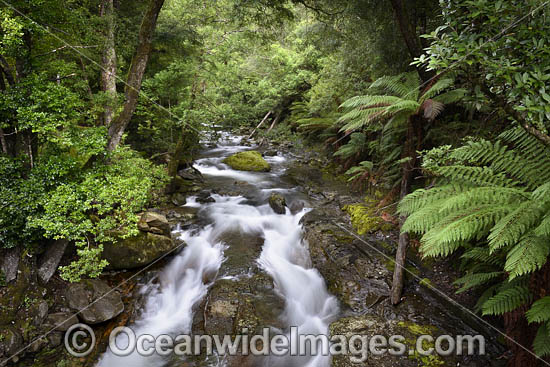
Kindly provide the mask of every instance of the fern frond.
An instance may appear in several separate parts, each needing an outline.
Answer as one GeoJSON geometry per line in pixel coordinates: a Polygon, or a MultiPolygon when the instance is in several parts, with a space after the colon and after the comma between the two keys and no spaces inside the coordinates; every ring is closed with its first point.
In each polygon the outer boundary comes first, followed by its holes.
{"type": "Polygon", "coordinates": [[[461,293],[469,289],[483,285],[487,283],[496,280],[504,274],[499,271],[498,272],[480,273],[474,273],[468,274],[458,279],[453,283],[456,285],[463,285],[456,293],[461,293]]]}
{"type": "Polygon", "coordinates": [[[466,181],[476,185],[487,186],[514,187],[519,185],[518,183],[508,178],[503,173],[495,173],[494,170],[488,167],[475,167],[457,165],[438,167],[435,172],[451,180],[466,181]]]}
{"type": "Polygon", "coordinates": [[[527,286],[521,285],[499,291],[496,295],[488,299],[482,306],[482,315],[501,315],[514,310],[521,306],[530,302],[532,298],[532,296],[527,286]]]}
{"type": "Polygon", "coordinates": [[[468,260],[475,260],[476,262],[480,262],[491,265],[499,266],[499,267],[504,265],[504,263],[499,257],[492,255],[487,247],[474,247],[466,252],[460,257],[468,260]]]}
{"type": "Polygon", "coordinates": [[[489,245],[491,249],[491,253],[505,246],[517,243],[524,234],[533,229],[533,228],[540,220],[545,213],[537,204],[531,201],[525,201],[518,206],[512,205],[510,207],[511,212],[494,225],[488,237],[489,245]]]}
{"type": "Polygon", "coordinates": [[[529,323],[537,322],[538,323],[546,322],[550,321],[550,296],[546,296],[534,302],[530,309],[526,312],[526,316],[529,323]]]}
{"type": "Polygon", "coordinates": [[[366,138],[365,134],[361,133],[354,133],[350,135],[350,141],[346,144],[339,148],[334,154],[334,156],[339,156],[345,159],[359,153],[363,150],[365,146],[366,138]]]}
{"type": "Polygon", "coordinates": [[[539,327],[538,331],[533,343],[533,349],[537,356],[541,357],[550,356],[550,322],[547,322],[539,327]]]}
{"type": "Polygon", "coordinates": [[[342,103],[339,107],[346,109],[350,109],[363,108],[363,109],[375,107],[385,107],[403,100],[398,97],[386,95],[362,95],[350,98],[342,103]]]}
{"type": "Polygon", "coordinates": [[[508,206],[495,204],[497,205],[485,205],[456,212],[451,214],[432,227],[422,238],[422,242],[421,251],[424,256],[447,256],[458,247],[460,243],[482,238],[494,224],[494,223],[507,214],[509,210],[508,206]]]}
{"type": "Polygon", "coordinates": [[[504,267],[505,271],[509,272],[509,278],[513,279],[518,276],[531,273],[541,268],[546,263],[550,250],[550,244],[547,238],[546,239],[532,235],[526,235],[508,253],[506,263],[504,267]]]}
{"type": "Polygon", "coordinates": [[[439,94],[453,85],[454,83],[453,79],[449,78],[441,78],[439,80],[426,90],[422,94],[419,99],[419,102],[422,103],[435,96],[439,94]]]}
{"type": "Polygon", "coordinates": [[[504,204],[516,205],[520,203],[528,197],[528,194],[522,190],[513,188],[508,188],[489,186],[484,186],[480,187],[474,187],[452,196],[448,197],[442,207],[442,211],[461,210],[469,207],[498,202],[504,204]]]}
{"type": "Polygon", "coordinates": [[[453,184],[446,185],[427,189],[419,189],[406,196],[398,205],[398,212],[402,214],[409,215],[415,211],[423,207],[441,199],[445,199],[468,190],[473,186],[453,184]]]}
{"type": "Polygon", "coordinates": [[[375,89],[388,92],[398,97],[417,100],[418,96],[418,87],[420,84],[420,80],[416,72],[411,72],[394,76],[383,76],[372,83],[369,89],[375,89]]]}
{"type": "Polygon", "coordinates": [[[467,90],[463,89],[456,89],[449,91],[436,96],[432,97],[432,99],[438,102],[442,103],[446,105],[458,102],[458,101],[462,100],[467,93],[467,90]]]}

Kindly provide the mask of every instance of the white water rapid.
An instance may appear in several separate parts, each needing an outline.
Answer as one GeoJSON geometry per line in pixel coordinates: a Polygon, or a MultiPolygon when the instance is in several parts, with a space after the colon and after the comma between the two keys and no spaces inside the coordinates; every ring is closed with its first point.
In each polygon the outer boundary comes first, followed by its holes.
{"type": "MultiPolygon", "coordinates": [[[[204,158],[197,161],[195,167],[203,173],[207,182],[230,183],[240,180],[254,185],[255,202],[244,196],[238,195],[230,196],[212,195],[214,202],[203,204],[197,203],[194,198],[188,198],[186,205],[199,207],[199,212],[207,224],[201,228],[174,232],[187,244],[160,273],[159,282],[142,287],[142,292],[146,292],[147,300],[137,322],[131,327],[137,335],[146,334],[157,336],[162,334],[175,335],[191,333],[193,314],[197,306],[206,295],[211,284],[216,281],[224,259],[224,253],[229,245],[222,242],[223,234],[231,232],[253,233],[263,238],[264,242],[260,257],[256,260],[262,269],[273,278],[275,292],[285,300],[285,308],[281,317],[284,328],[281,333],[288,334],[290,326],[296,326],[301,334],[327,334],[329,324],[339,311],[336,299],[328,293],[324,280],[316,269],[312,268],[307,244],[302,239],[302,229],[299,221],[309,209],[304,209],[294,214],[287,208],[284,215],[276,214],[267,203],[267,198],[271,192],[276,191],[288,197],[297,189],[289,187],[281,188],[278,175],[284,170],[284,158],[280,156],[266,157],[273,167],[272,173],[258,173],[235,171],[220,162],[226,155],[249,148],[238,145],[238,139],[230,136],[227,141],[206,152],[204,158]]],[[[98,367],[145,366],[167,366],[173,359],[156,355],[143,356],[136,352],[126,356],[117,356],[109,349],[99,361],[98,367]]],[[[297,356],[268,357],[257,361],[263,366],[295,367],[330,367],[330,356],[297,356]]],[[[116,341],[122,349],[128,342],[122,333],[116,341]]]]}

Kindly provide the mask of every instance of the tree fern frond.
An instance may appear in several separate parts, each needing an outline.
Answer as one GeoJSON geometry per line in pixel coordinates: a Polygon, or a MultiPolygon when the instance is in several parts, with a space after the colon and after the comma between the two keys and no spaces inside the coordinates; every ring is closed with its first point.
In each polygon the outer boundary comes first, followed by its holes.
{"type": "Polygon", "coordinates": [[[545,239],[531,234],[523,237],[507,254],[507,260],[504,268],[509,274],[509,278],[513,279],[518,276],[533,272],[541,268],[546,263],[550,250],[550,244],[547,238],[545,239]]]}
{"type": "Polygon", "coordinates": [[[433,97],[431,99],[436,100],[434,101],[440,102],[446,105],[458,102],[458,101],[462,100],[467,93],[467,90],[463,89],[456,89],[449,91],[433,97]]]}
{"type": "Polygon", "coordinates": [[[489,186],[491,185],[503,187],[514,187],[519,186],[519,184],[501,173],[495,173],[494,170],[488,167],[475,167],[456,165],[439,167],[436,170],[437,173],[452,180],[467,181],[473,184],[485,186],[489,186]]]}
{"type": "Polygon", "coordinates": [[[534,226],[538,223],[544,214],[544,211],[535,203],[531,201],[526,201],[517,206],[511,207],[511,212],[494,225],[488,237],[489,245],[492,253],[493,252],[505,246],[517,243],[524,234],[532,230],[534,226]]]}
{"type": "Polygon", "coordinates": [[[447,256],[453,251],[448,251],[459,247],[452,244],[454,244],[482,238],[494,224],[497,221],[508,213],[509,209],[507,205],[497,205],[485,205],[456,212],[451,214],[443,219],[427,232],[422,238],[422,242],[421,251],[424,256],[447,256]]]}
{"type": "Polygon", "coordinates": [[[475,260],[476,262],[480,262],[491,265],[502,266],[505,264],[499,257],[492,255],[487,247],[475,247],[465,252],[460,258],[471,260],[475,260]]]}
{"type": "Polygon", "coordinates": [[[537,322],[538,323],[546,322],[550,321],[550,296],[546,296],[534,302],[530,309],[526,312],[526,316],[529,323],[537,322]]]}
{"type": "Polygon", "coordinates": [[[524,192],[523,190],[512,188],[489,186],[483,186],[481,187],[474,187],[452,196],[449,196],[441,207],[442,211],[461,210],[469,207],[498,202],[504,204],[509,204],[514,206],[520,203],[528,197],[528,193],[524,192]]]}
{"type": "Polygon", "coordinates": [[[548,213],[541,221],[539,225],[534,229],[534,234],[538,236],[545,237],[550,237],[550,213],[548,213]]]}
{"type": "Polygon", "coordinates": [[[500,291],[494,296],[488,299],[482,306],[482,315],[501,315],[514,310],[521,306],[530,302],[532,298],[532,296],[527,286],[520,285],[512,288],[508,288],[500,291]]]}
{"type": "Polygon", "coordinates": [[[402,214],[409,215],[423,207],[441,199],[445,199],[465,191],[469,190],[472,186],[452,184],[427,189],[419,189],[406,196],[398,205],[398,212],[402,214]]]}
{"type": "Polygon", "coordinates": [[[426,90],[422,94],[419,99],[419,102],[422,103],[435,96],[439,94],[450,87],[454,84],[454,80],[450,78],[441,78],[435,83],[426,90]]]}
{"type": "Polygon", "coordinates": [[[398,97],[386,95],[362,95],[353,97],[343,102],[339,107],[346,109],[352,109],[361,108],[365,109],[375,107],[385,107],[401,101],[403,100],[398,97]]]}
{"type": "Polygon", "coordinates": [[[541,357],[550,356],[550,322],[547,322],[539,326],[535,339],[533,343],[533,349],[537,356],[541,357]]]}
{"type": "Polygon", "coordinates": [[[394,76],[384,76],[373,82],[369,88],[388,92],[398,97],[416,100],[418,97],[418,87],[420,84],[420,80],[416,72],[411,72],[409,73],[401,74],[394,76]]]}
{"type": "Polygon", "coordinates": [[[458,279],[453,283],[456,285],[463,285],[456,293],[461,293],[469,289],[483,285],[487,283],[496,280],[504,274],[499,271],[498,272],[480,273],[476,273],[468,274],[458,279]]]}

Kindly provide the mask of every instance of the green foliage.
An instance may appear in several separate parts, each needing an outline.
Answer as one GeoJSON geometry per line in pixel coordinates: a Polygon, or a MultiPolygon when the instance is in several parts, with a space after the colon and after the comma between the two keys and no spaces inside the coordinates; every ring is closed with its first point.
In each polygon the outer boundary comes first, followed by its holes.
{"type": "Polygon", "coordinates": [[[391,188],[400,181],[400,169],[402,154],[403,142],[406,138],[407,126],[411,118],[420,116],[427,123],[432,121],[442,112],[445,105],[456,102],[466,94],[464,90],[449,90],[453,84],[453,80],[449,78],[442,78],[422,89],[420,85],[420,80],[416,71],[394,76],[383,76],[372,83],[368,91],[381,91],[389,94],[370,94],[352,97],[340,105],[345,110],[337,122],[340,127],[340,132],[363,131],[370,134],[370,138],[364,138],[364,141],[372,140],[372,144],[359,148],[358,138],[354,139],[352,133],[350,142],[342,148],[347,152],[352,148],[344,149],[350,144],[356,153],[366,149],[377,164],[377,169],[384,172],[385,180],[391,188]]]}
{"type": "MultiPolygon", "coordinates": [[[[426,54],[416,61],[421,64],[426,64],[430,69],[444,70],[452,65],[453,71],[464,77],[465,82],[472,90],[484,86],[495,94],[502,97],[512,108],[521,113],[540,130],[544,131],[549,127],[550,115],[550,51],[546,46],[550,41],[550,21],[548,17],[548,6],[541,0],[517,1],[501,1],[467,0],[456,1],[444,0],[442,6],[443,24],[425,37],[432,43],[426,54]]],[[[480,93],[479,102],[484,103],[484,95],[480,93]]]]}
{"type": "MultiPolygon", "coordinates": [[[[462,256],[467,274],[456,282],[463,285],[460,291],[480,286],[490,286],[480,299],[478,304],[484,315],[502,315],[532,302],[533,297],[527,286],[527,277],[540,269],[547,263],[550,252],[550,241],[547,218],[550,214],[549,178],[550,160],[550,149],[521,129],[515,128],[502,134],[496,143],[484,140],[470,141],[462,147],[437,152],[436,158],[428,161],[429,171],[438,177],[439,185],[427,190],[418,190],[404,198],[399,206],[399,213],[409,215],[401,230],[422,234],[421,249],[424,256],[447,256],[461,248],[466,250],[462,256]]],[[[526,314],[528,321],[542,323],[550,320],[549,296],[535,302],[526,314]]],[[[548,352],[541,346],[548,337],[546,329],[540,329],[534,345],[541,355],[548,352]]]]}

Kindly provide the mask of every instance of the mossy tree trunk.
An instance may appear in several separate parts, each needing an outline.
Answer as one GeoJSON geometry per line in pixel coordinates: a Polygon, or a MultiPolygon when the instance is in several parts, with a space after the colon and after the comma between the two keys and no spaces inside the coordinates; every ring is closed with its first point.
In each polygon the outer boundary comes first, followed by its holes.
{"type": "Polygon", "coordinates": [[[118,146],[136,108],[142,81],[151,51],[152,47],[152,40],[159,13],[164,3],[164,0],[151,0],[148,8],[143,18],[139,33],[139,40],[137,48],[131,63],[130,71],[127,78],[125,92],[125,99],[122,112],[114,119],[109,128],[109,140],[107,146],[107,150],[112,151],[118,146]]]}
{"type": "Polygon", "coordinates": [[[116,71],[117,65],[116,60],[115,37],[115,18],[113,0],[103,0],[101,6],[100,14],[105,20],[105,33],[104,31],[105,40],[102,58],[101,83],[102,91],[106,93],[108,99],[103,116],[103,124],[108,127],[111,124],[116,106],[117,89],[116,88],[116,71]]]}

